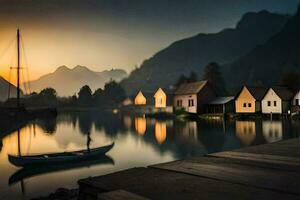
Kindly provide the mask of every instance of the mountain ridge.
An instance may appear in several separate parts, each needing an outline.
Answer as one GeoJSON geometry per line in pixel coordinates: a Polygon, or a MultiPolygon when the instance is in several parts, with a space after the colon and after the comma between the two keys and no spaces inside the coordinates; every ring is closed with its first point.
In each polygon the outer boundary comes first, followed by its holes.
{"type": "Polygon", "coordinates": [[[103,88],[105,83],[112,79],[116,81],[120,81],[122,79],[127,76],[127,71],[119,69],[105,70],[101,72],[92,71],[87,67],[78,65],[72,68],[68,67],[64,65],[59,67],[53,72],[42,76],[38,80],[30,81],[29,83],[31,87],[32,91],[38,92],[47,87],[51,87],[55,89],[59,96],[70,96],[76,94],[83,85],[89,85],[92,90],[95,90],[99,88],[103,88]]]}
{"type": "Polygon", "coordinates": [[[154,90],[158,87],[170,88],[181,74],[187,75],[193,71],[197,73],[198,77],[202,77],[204,67],[210,62],[214,61],[222,65],[233,62],[240,57],[245,55],[258,45],[262,45],[264,43],[272,36],[281,30],[290,17],[289,15],[273,13],[264,10],[259,12],[250,12],[245,14],[237,23],[236,28],[227,28],[217,33],[201,33],[189,38],[186,38],[175,42],[158,52],[148,59],[145,60],[140,67],[133,71],[125,80],[121,81],[122,86],[125,88],[128,94],[135,94],[139,89],[146,90],[154,90]]]}

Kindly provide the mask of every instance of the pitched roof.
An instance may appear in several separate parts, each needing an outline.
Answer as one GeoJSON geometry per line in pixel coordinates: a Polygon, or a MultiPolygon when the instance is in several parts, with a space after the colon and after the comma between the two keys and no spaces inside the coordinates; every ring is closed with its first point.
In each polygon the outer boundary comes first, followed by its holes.
{"type": "Polygon", "coordinates": [[[233,100],[234,100],[235,97],[233,96],[230,96],[226,97],[218,97],[214,99],[214,100],[209,103],[211,105],[222,105],[228,103],[233,100]]]}
{"type": "Polygon", "coordinates": [[[267,87],[259,86],[245,86],[251,94],[256,100],[262,100],[267,92],[268,90],[268,88],[267,87]]]}
{"type": "Polygon", "coordinates": [[[186,83],[182,84],[175,90],[174,94],[176,95],[180,95],[195,94],[199,93],[204,87],[207,83],[208,81],[204,80],[206,81],[195,82],[191,83],[186,83]]]}
{"type": "Polygon", "coordinates": [[[287,87],[272,87],[273,91],[283,100],[289,101],[290,100],[294,97],[293,91],[292,93],[287,87]]]}

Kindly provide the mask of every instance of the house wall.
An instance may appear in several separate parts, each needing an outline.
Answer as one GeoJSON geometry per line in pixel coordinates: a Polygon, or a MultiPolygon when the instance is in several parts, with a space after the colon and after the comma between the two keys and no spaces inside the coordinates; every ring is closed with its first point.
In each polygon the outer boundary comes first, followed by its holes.
{"type": "Polygon", "coordinates": [[[197,113],[197,95],[195,94],[191,95],[175,95],[174,98],[174,104],[173,104],[176,109],[178,109],[183,108],[186,112],[193,113],[197,113]],[[189,100],[193,100],[194,102],[194,106],[189,106],[189,100]],[[182,101],[182,106],[178,106],[177,102],[180,101],[178,100],[182,101]]]}
{"type": "Polygon", "coordinates": [[[165,108],[167,105],[167,96],[164,92],[163,90],[159,89],[155,94],[154,96],[155,100],[155,107],[158,108],[165,108]]]}
{"type": "Polygon", "coordinates": [[[300,106],[296,104],[297,102],[297,98],[299,102],[300,105],[300,103],[300,90],[294,97],[292,101],[292,105],[295,106],[300,106]]]}
{"type": "MultiPolygon", "coordinates": [[[[266,94],[262,101],[262,113],[266,114],[270,114],[272,113],[277,114],[281,114],[283,111],[283,104],[281,98],[272,90],[274,89],[269,89],[269,90],[266,94]],[[272,103],[271,104],[269,107],[268,102],[272,103]],[[274,102],[276,102],[276,106],[275,107],[274,102]]],[[[285,104],[285,108],[286,110],[286,106],[285,104]]]]}
{"type": "Polygon", "coordinates": [[[146,99],[142,93],[138,93],[136,97],[135,96],[134,104],[137,105],[146,105],[146,99]]]}
{"type": "Polygon", "coordinates": [[[240,93],[238,97],[235,102],[236,112],[237,113],[254,113],[260,111],[260,107],[258,103],[258,105],[256,105],[256,101],[254,97],[251,94],[245,86],[240,93]],[[251,104],[251,107],[248,105],[251,104]],[[245,103],[246,107],[244,105],[245,103]]]}

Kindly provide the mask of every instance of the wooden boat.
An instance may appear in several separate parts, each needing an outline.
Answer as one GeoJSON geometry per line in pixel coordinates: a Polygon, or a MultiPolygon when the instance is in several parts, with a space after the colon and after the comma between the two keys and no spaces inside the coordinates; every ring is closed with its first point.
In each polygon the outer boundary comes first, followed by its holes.
{"type": "Polygon", "coordinates": [[[94,166],[99,165],[115,165],[114,160],[110,157],[106,155],[102,155],[104,156],[97,157],[87,160],[74,161],[70,162],[60,163],[53,165],[46,165],[48,164],[42,165],[38,165],[38,167],[33,166],[29,166],[22,168],[21,168],[12,175],[10,176],[9,180],[9,184],[10,186],[20,181],[25,180],[29,178],[37,176],[54,172],[58,172],[67,170],[76,169],[94,166]]]}
{"type": "Polygon", "coordinates": [[[16,156],[12,155],[8,155],[9,162],[16,166],[25,167],[36,165],[52,164],[69,162],[86,160],[105,155],[108,151],[112,149],[114,145],[114,143],[111,144],[106,146],[105,146],[88,150],[84,150],[71,152],[55,153],[39,155],[16,156]]]}

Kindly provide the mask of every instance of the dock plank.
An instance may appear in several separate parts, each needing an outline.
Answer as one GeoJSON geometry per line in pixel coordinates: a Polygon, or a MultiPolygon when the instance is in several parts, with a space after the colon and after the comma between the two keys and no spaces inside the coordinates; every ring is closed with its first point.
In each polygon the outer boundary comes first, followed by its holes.
{"type": "Polygon", "coordinates": [[[262,167],[267,168],[289,171],[291,171],[300,172],[300,158],[295,157],[279,156],[265,154],[261,154],[247,153],[242,152],[226,151],[228,152],[223,152],[210,154],[207,156],[212,157],[222,158],[233,159],[230,161],[237,163],[262,167]]]}
{"type": "Polygon", "coordinates": [[[104,193],[102,193],[98,194],[98,196],[97,200],[125,200],[123,199],[132,200],[150,200],[150,199],[143,197],[139,195],[134,194],[124,190],[115,190],[115,191],[104,193]]]}
{"type": "Polygon", "coordinates": [[[249,166],[244,164],[240,164],[233,162],[229,159],[219,158],[205,157],[201,157],[203,158],[177,161],[172,162],[168,163],[155,165],[150,167],[173,171],[175,172],[188,174],[203,177],[224,181],[232,183],[241,184],[249,186],[267,189],[295,194],[300,194],[299,188],[300,182],[300,174],[298,173],[286,171],[280,171],[273,169],[269,169],[253,166],[249,166]]]}
{"type": "Polygon", "coordinates": [[[220,199],[224,200],[241,199],[245,200],[260,199],[284,200],[294,199],[300,199],[300,196],[258,188],[216,180],[187,174],[152,168],[135,168],[103,176],[80,180],[79,182],[80,188],[80,199],[93,199],[93,195],[97,195],[99,192],[112,191],[121,189],[151,199],[161,200],[170,199],[188,199],[195,200],[193,199],[211,200],[220,199]]]}

